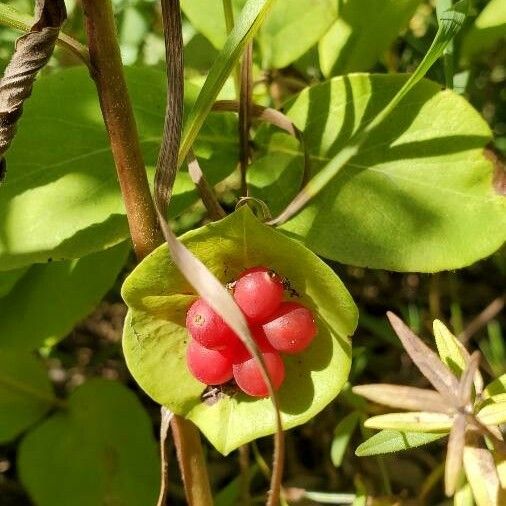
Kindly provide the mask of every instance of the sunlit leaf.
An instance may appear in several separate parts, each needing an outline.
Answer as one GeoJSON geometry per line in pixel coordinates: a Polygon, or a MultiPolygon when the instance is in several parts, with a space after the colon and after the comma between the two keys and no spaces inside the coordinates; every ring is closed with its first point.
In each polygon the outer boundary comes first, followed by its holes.
{"type": "Polygon", "coordinates": [[[383,430],[361,444],[356,450],[356,455],[361,457],[395,452],[409,449],[431,443],[446,436],[446,433],[414,432],[405,432],[394,430],[383,430]]]}
{"type": "Polygon", "coordinates": [[[369,428],[382,429],[390,429],[409,432],[449,432],[453,423],[453,417],[442,413],[422,412],[411,412],[407,413],[393,413],[375,416],[367,419],[364,425],[369,428]]]}
{"type": "Polygon", "coordinates": [[[394,40],[402,28],[406,25],[421,0],[353,0],[339,3],[338,14],[337,18],[327,32],[319,42],[318,48],[321,68],[325,76],[344,74],[352,72],[368,70],[376,61],[394,40]]]}
{"type": "Polygon", "coordinates": [[[159,466],[156,444],[154,439],[151,420],[134,393],[118,382],[99,380],[90,380],[70,395],[67,409],[58,412],[33,430],[23,439],[19,451],[18,462],[20,479],[37,506],[97,506],[101,505],[144,506],[156,504],[159,485],[159,466]]]}
{"type": "Polygon", "coordinates": [[[506,373],[497,378],[491,382],[484,390],[483,394],[485,398],[489,398],[488,397],[506,393],[506,373]]]}
{"type": "Polygon", "coordinates": [[[459,377],[465,368],[469,359],[469,354],[462,344],[458,340],[440,320],[434,320],[433,325],[433,331],[439,356],[444,363],[459,377]]]}

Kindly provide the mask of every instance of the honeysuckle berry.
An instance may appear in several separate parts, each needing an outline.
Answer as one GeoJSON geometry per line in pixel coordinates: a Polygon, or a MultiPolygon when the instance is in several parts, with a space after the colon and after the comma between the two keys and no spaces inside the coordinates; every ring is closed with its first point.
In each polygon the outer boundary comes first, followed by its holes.
{"type": "Polygon", "coordinates": [[[279,306],[282,300],[283,294],[283,283],[281,278],[271,270],[261,266],[258,266],[245,270],[239,277],[234,288],[234,298],[250,323],[260,323],[270,316],[279,306]]]}
{"type": "Polygon", "coordinates": [[[232,379],[233,375],[232,347],[218,350],[208,349],[192,338],[187,346],[187,364],[190,371],[195,378],[206,385],[219,385],[227,382],[232,379]]]}
{"type": "Polygon", "coordinates": [[[263,323],[262,328],[269,343],[277,350],[284,353],[291,354],[299,353],[308,347],[317,333],[317,327],[312,314],[310,310],[301,304],[294,302],[283,302],[280,306],[269,319],[268,321],[263,323]]]}
{"type": "Polygon", "coordinates": [[[199,343],[203,346],[210,349],[222,349],[239,340],[232,330],[214,310],[202,299],[198,299],[192,305],[187,313],[186,322],[186,327],[191,336],[199,343]]]}
{"type": "MultiPolygon", "coordinates": [[[[267,397],[269,393],[267,384],[264,380],[259,363],[248,351],[244,346],[239,346],[235,348],[233,358],[233,376],[239,388],[245,393],[254,397],[267,397]]],[[[261,327],[250,329],[261,354],[275,390],[279,389],[285,377],[285,369],[284,364],[280,355],[269,343],[266,338],[261,327]]]]}

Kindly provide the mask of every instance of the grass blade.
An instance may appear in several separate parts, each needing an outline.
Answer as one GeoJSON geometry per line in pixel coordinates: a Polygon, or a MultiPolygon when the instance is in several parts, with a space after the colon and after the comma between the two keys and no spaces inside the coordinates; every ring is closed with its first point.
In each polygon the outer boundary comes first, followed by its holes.
{"type": "Polygon", "coordinates": [[[211,110],[218,94],[243,52],[247,44],[251,41],[263,22],[274,0],[248,0],[236,22],[233,29],[228,37],[224,47],[217,57],[212,67],[201,91],[194,105],[189,114],[183,133],[179,154],[179,166],[184,162],[207,116],[211,110]]]}

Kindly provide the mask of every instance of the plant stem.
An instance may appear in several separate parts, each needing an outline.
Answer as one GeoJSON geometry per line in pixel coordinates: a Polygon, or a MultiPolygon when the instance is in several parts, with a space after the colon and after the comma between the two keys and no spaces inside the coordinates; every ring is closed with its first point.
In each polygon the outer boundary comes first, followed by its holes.
{"type": "Polygon", "coordinates": [[[172,432],[177,452],[178,461],[183,479],[187,501],[190,506],[213,506],[212,496],[200,438],[200,434],[196,427],[190,422],[181,417],[174,415],[171,421],[172,432]]]}
{"type": "Polygon", "coordinates": [[[103,116],[107,129],[125,206],[134,249],[138,259],[142,259],[163,241],[158,225],[155,211],[149,187],[134,117],[124,76],[113,11],[110,0],[82,0],[85,15],[91,66],[91,74],[96,84],[103,116]]]}
{"type": "MultiPolygon", "coordinates": [[[[135,252],[139,261],[164,241],[158,225],[157,216],[150,191],[142,155],[133,111],[124,77],[111,0],[82,0],[85,15],[92,73],[97,87],[103,117],[106,125],[122,193],[135,252]]],[[[181,417],[175,416],[170,420],[189,505],[207,506],[212,504],[210,489],[199,433],[195,426],[181,417]]]]}

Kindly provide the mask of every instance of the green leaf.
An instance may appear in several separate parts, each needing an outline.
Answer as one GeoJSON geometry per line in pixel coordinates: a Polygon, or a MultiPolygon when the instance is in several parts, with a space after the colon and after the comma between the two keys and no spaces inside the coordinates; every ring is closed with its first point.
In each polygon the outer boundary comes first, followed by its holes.
{"type": "Polygon", "coordinates": [[[114,283],[125,262],[128,249],[125,242],[108,250],[91,254],[76,260],[33,265],[7,296],[0,299],[0,349],[32,350],[46,344],[50,345],[65,336],[77,322],[91,312],[114,283]]]}
{"type": "MultiPolygon", "coordinates": [[[[181,236],[182,243],[203,262],[223,284],[235,278],[244,268],[260,264],[268,266],[287,278],[301,295],[302,302],[313,310],[317,318],[319,333],[311,347],[302,354],[285,358],[286,379],[279,393],[283,427],[287,429],[303,423],[314,416],[336,396],[346,380],[350,365],[350,345],[347,337],[353,333],[357,319],[356,307],[345,288],[329,267],[301,245],[259,222],[247,207],[243,207],[229,217],[181,236]]],[[[160,247],[143,261],[125,281],[122,294],[130,309],[125,325],[123,346],[128,367],[140,385],[151,397],[171,410],[192,420],[219,451],[226,454],[242,444],[275,431],[275,417],[270,399],[253,399],[241,393],[219,396],[214,404],[200,401],[205,387],[191,376],[186,366],[185,353],[188,337],[185,327],[186,310],[195,298],[190,287],[168,257],[166,247],[160,247]]]]}
{"type": "Polygon", "coordinates": [[[504,374],[494,380],[489,384],[487,386],[484,390],[483,394],[484,398],[486,398],[497,395],[502,394],[506,394],[506,374],[504,374]]]}
{"type": "MultiPolygon", "coordinates": [[[[259,31],[257,38],[262,58],[262,68],[280,68],[285,67],[299,58],[318,42],[328,29],[336,18],[337,14],[336,2],[332,0],[284,0],[274,2],[272,8],[259,31]]],[[[201,33],[218,49],[222,49],[226,40],[226,28],[222,0],[182,0],[182,9],[194,27],[201,33]]],[[[244,6],[246,0],[234,0],[233,4],[236,17],[244,6]]]]}
{"type": "Polygon", "coordinates": [[[282,0],[275,3],[260,32],[259,39],[259,45],[262,56],[262,68],[284,68],[296,60],[317,43],[330,27],[337,16],[337,6],[335,0],[282,0]]]}
{"type": "Polygon", "coordinates": [[[19,280],[26,272],[28,268],[24,267],[22,268],[16,269],[8,271],[0,271],[0,298],[8,294],[19,280]]]}
{"type": "Polygon", "coordinates": [[[366,420],[364,424],[367,428],[399,430],[405,432],[447,432],[451,429],[453,420],[452,416],[441,413],[423,412],[403,412],[401,413],[391,413],[383,415],[374,416],[366,420]]]}
{"type": "Polygon", "coordinates": [[[476,19],[470,30],[465,35],[462,42],[461,55],[464,61],[470,60],[474,57],[482,55],[485,51],[489,50],[501,40],[506,38],[506,11],[503,0],[490,0],[476,19]]]}
{"type": "Polygon", "coordinates": [[[433,325],[433,330],[439,355],[442,361],[459,377],[466,368],[467,362],[469,355],[461,343],[448,329],[440,320],[434,320],[433,325]]]}
{"type": "Polygon", "coordinates": [[[20,478],[34,502],[39,506],[101,506],[106,504],[128,506],[143,506],[155,504],[159,487],[159,465],[156,445],[153,435],[151,420],[134,394],[121,384],[110,381],[96,379],[88,381],[70,396],[67,409],[57,413],[26,436],[20,445],[18,461],[20,478]]]}
{"type": "MultiPolygon", "coordinates": [[[[490,254],[502,245],[506,236],[506,199],[495,193],[492,186],[493,166],[482,152],[491,139],[491,132],[482,118],[464,99],[449,91],[440,91],[440,86],[424,79],[410,91],[381,127],[373,131],[358,153],[321,192],[316,195],[300,212],[281,227],[288,234],[303,241],[307,246],[321,256],[344,263],[400,271],[421,271],[428,272],[462,267],[490,254]]],[[[313,173],[317,172],[348,144],[349,139],[375,117],[407,81],[404,75],[367,75],[361,74],[338,78],[304,90],[286,109],[287,114],[302,131],[311,155],[313,173]]],[[[264,190],[261,195],[273,208],[279,193],[295,195],[296,189],[283,184],[283,179],[288,179],[287,172],[277,178],[279,182],[268,195],[264,190]]],[[[276,152],[287,153],[287,147],[283,144],[278,151],[274,143],[269,143],[269,156],[276,152]]],[[[294,149],[291,156],[301,159],[303,155],[294,149]]],[[[256,197],[256,189],[252,186],[252,195],[256,197]]],[[[290,169],[294,164],[284,163],[290,169]]]]}
{"type": "Polygon", "coordinates": [[[329,76],[367,70],[372,66],[407,24],[421,0],[354,0],[339,3],[339,10],[337,18],[327,32],[321,39],[318,46],[321,68],[324,75],[329,76]]]}
{"type": "Polygon", "coordinates": [[[478,419],[483,423],[487,425],[498,425],[506,423],[506,393],[495,395],[487,399],[484,405],[480,409],[477,415],[478,419]]]}
{"type": "Polygon", "coordinates": [[[447,434],[424,432],[403,432],[395,430],[383,430],[369,438],[356,449],[356,455],[360,457],[390,453],[409,449],[424,445],[445,437],[447,434]]]}
{"type": "Polygon", "coordinates": [[[39,361],[29,353],[0,350],[0,443],[5,443],[13,439],[44,416],[55,403],[55,399],[52,390],[46,371],[39,361]]]}
{"type": "Polygon", "coordinates": [[[469,484],[464,480],[460,487],[455,491],[453,506],[474,506],[474,502],[471,489],[469,484]]]}
{"type": "Polygon", "coordinates": [[[184,162],[198,135],[219,93],[250,40],[254,37],[260,27],[272,5],[275,0],[248,0],[235,22],[234,28],[229,35],[222,50],[218,55],[196,100],[190,112],[185,126],[183,130],[179,154],[179,165],[184,162]]]}
{"type": "Polygon", "coordinates": [[[335,428],[333,440],[331,446],[331,450],[330,454],[332,462],[335,467],[340,467],[342,463],[344,456],[352,435],[360,419],[360,415],[358,411],[354,411],[341,420],[335,428]]]}
{"type": "MultiPolygon", "coordinates": [[[[105,249],[129,237],[124,207],[95,89],[86,69],[77,67],[63,70],[38,79],[31,99],[27,102],[15,141],[7,154],[8,171],[0,189],[0,271],[46,261],[50,257],[56,260],[77,258],[98,250],[105,249]],[[75,91],[79,89],[79,100],[75,100],[75,91]]],[[[160,70],[139,67],[125,69],[130,92],[133,103],[145,161],[149,167],[155,165],[162,131],[165,105],[165,74],[160,70]]],[[[213,114],[206,123],[195,146],[195,151],[210,183],[214,184],[223,179],[235,169],[237,158],[237,148],[234,138],[236,131],[236,119],[231,114],[213,114]]],[[[175,217],[197,199],[197,194],[189,180],[187,172],[182,172],[176,183],[169,213],[175,217]]],[[[188,83],[186,91],[188,108],[196,96],[199,88],[188,83]]]]}

